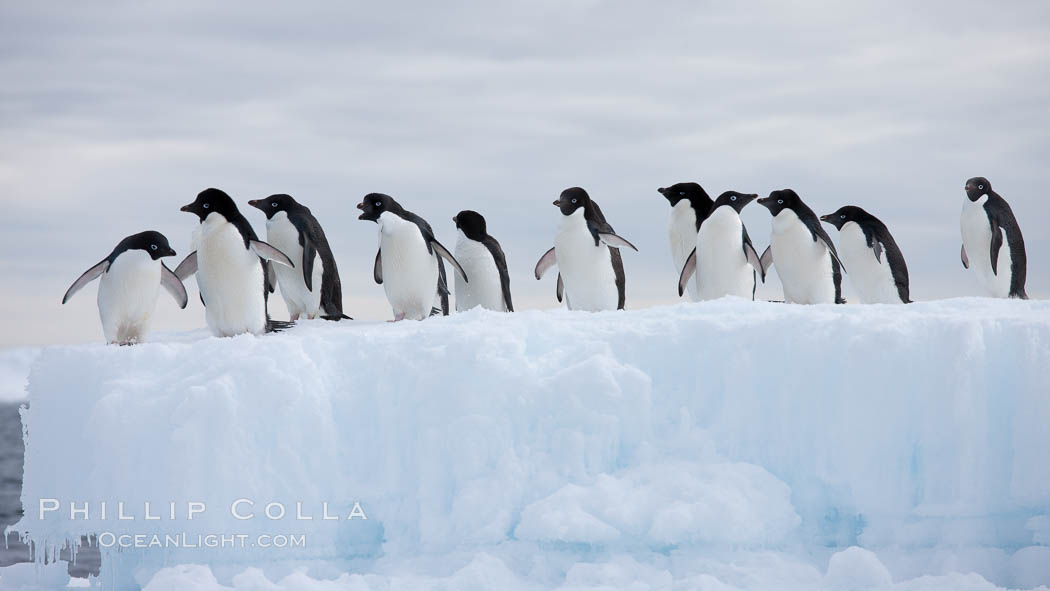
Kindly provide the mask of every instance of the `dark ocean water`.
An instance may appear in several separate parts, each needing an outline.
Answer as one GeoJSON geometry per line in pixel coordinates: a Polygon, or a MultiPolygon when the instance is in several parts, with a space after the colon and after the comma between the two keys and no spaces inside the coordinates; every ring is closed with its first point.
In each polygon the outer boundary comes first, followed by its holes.
{"type": "MultiPolygon", "coordinates": [[[[21,421],[18,410],[20,404],[0,403],[0,531],[18,521],[22,517],[21,493],[24,450],[21,421]]],[[[70,563],[68,571],[70,575],[84,577],[88,574],[97,575],[100,558],[97,548],[82,546],[78,552],[76,565],[70,563]]],[[[30,560],[30,552],[28,547],[20,542],[15,534],[10,534],[7,539],[7,546],[0,545],[0,567],[30,560]]],[[[68,558],[68,551],[63,551],[64,558],[68,558]]]]}

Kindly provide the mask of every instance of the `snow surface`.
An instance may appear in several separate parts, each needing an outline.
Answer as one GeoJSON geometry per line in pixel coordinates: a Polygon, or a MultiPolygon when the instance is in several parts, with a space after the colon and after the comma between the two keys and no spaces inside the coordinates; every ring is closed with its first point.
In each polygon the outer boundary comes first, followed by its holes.
{"type": "Polygon", "coordinates": [[[114,588],[177,589],[987,589],[1050,586],[1050,387],[1050,302],[965,299],[897,306],[805,306],[726,300],[625,312],[470,312],[425,321],[390,324],[308,321],[283,334],[222,339],[183,333],[133,347],[90,345],[47,348],[30,374],[23,519],[15,528],[46,549],[91,532],[308,534],[306,549],[103,550],[102,580],[114,588]],[[257,514],[267,502],[302,503],[312,521],[233,520],[227,508],[237,498],[254,499],[257,514]],[[40,497],[91,503],[90,520],[70,520],[67,512],[35,519],[40,497]],[[136,520],[98,519],[98,502],[124,502],[136,520]],[[343,516],[359,501],[369,520],[320,520],[322,501],[343,516]],[[186,501],[204,501],[209,509],[191,521],[184,516],[186,501]],[[161,507],[162,521],[142,520],[145,501],[161,507]],[[179,505],[177,520],[165,518],[170,500],[179,505]]]}

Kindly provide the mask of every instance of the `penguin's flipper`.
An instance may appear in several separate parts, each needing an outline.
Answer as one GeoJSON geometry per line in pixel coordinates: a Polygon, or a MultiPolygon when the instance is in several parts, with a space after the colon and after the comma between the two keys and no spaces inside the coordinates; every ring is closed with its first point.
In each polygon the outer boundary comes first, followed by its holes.
{"type": "Polygon", "coordinates": [[[814,236],[815,241],[819,240],[827,249],[831,257],[836,261],[843,272],[847,272],[844,266],[838,256],[836,250],[830,240],[825,238],[822,236],[814,236]]]}
{"type": "Polygon", "coordinates": [[[259,257],[267,261],[271,261],[293,268],[295,267],[294,263],[282,251],[263,241],[255,240],[250,240],[250,249],[259,257]]]}
{"type": "Polygon", "coordinates": [[[962,245],[960,253],[962,265],[964,266],[964,269],[969,269],[969,262],[967,254],[965,249],[965,245],[962,245]]]}
{"type": "Polygon", "coordinates": [[[464,282],[469,283],[469,279],[460,264],[450,252],[440,243],[436,239],[432,239],[430,242],[434,249],[440,256],[448,261],[460,275],[464,280],[464,282]]]}
{"type": "Polygon", "coordinates": [[[374,268],[373,270],[374,280],[377,284],[383,284],[382,266],[381,249],[377,251],[375,259],[374,268]]]}
{"type": "Polygon", "coordinates": [[[175,299],[181,309],[186,308],[188,301],[188,296],[182,281],[162,262],[161,277],[161,284],[175,299]]]}
{"type": "Polygon", "coordinates": [[[185,281],[190,276],[196,273],[198,269],[197,251],[193,251],[178,265],[174,271],[174,273],[180,280],[185,281]]]}
{"type": "Polygon", "coordinates": [[[108,270],[110,263],[109,259],[104,259],[83,273],[69,288],[64,295],[61,304],[65,304],[73,295],[87,284],[100,276],[108,270]]]}
{"type": "Polygon", "coordinates": [[[761,260],[750,239],[745,226],[742,225],[742,241],[743,251],[747,261],[759,275],[763,284],[765,280],[765,272],[761,260]]]}
{"type": "Polygon", "coordinates": [[[771,250],[771,244],[764,251],[760,258],[760,265],[763,274],[766,274],[773,265],[774,264],[772,251],[771,250]]]}
{"type": "Polygon", "coordinates": [[[534,273],[537,280],[541,279],[546,272],[557,263],[555,249],[553,246],[540,258],[536,265],[534,273]]]}
{"type": "Polygon", "coordinates": [[[630,248],[636,251],[639,251],[635,246],[625,239],[614,233],[599,232],[598,235],[601,241],[609,246],[617,248],[626,247],[630,248]]]}
{"type": "Polygon", "coordinates": [[[312,278],[314,262],[317,252],[317,251],[312,242],[304,236],[303,255],[303,261],[302,261],[305,284],[308,290],[312,292],[312,278]]]}
{"type": "Polygon", "coordinates": [[[875,257],[877,262],[881,264],[881,256],[883,251],[883,247],[880,241],[876,239],[873,243],[873,249],[875,257]]]}
{"type": "Polygon", "coordinates": [[[990,220],[991,231],[990,250],[990,258],[993,275],[997,275],[997,263],[999,252],[1003,243],[1003,238],[1001,229],[997,221],[994,218],[990,220]]]}
{"type": "Polygon", "coordinates": [[[559,272],[557,279],[556,296],[559,303],[563,302],[564,286],[561,274],[559,272]]]}
{"type": "Polygon", "coordinates": [[[694,248],[685,263],[681,272],[678,287],[679,298],[683,295],[690,279],[696,271],[696,266],[697,262],[696,257],[696,248],[694,248]]]}

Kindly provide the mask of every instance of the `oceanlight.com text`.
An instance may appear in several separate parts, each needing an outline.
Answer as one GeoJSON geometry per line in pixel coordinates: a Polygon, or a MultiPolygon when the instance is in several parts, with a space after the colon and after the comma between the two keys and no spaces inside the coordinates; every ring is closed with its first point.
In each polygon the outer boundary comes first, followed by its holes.
{"type": "Polygon", "coordinates": [[[308,537],[304,534],[189,534],[184,532],[175,534],[118,534],[110,532],[102,532],[96,538],[98,546],[103,548],[140,549],[162,548],[205,549],[238,549],[297,548],[306,548],[308,537]]]}

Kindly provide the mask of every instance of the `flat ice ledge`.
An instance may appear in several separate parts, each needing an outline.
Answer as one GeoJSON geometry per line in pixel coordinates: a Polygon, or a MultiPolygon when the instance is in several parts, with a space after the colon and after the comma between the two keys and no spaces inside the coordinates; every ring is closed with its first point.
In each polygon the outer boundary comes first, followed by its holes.
{"type": "MultiPolygon", "coordinates": [[[[44,547],[88,533],[309,534],[308,548],[209,552],[184,548],[104,556],[104,570],[131,560],[154,570],[164,563],[258,563],[269,558],[359,559],[483,547],[518,539],[570,552],[589,547],[641,552],[692,546],[780,548],[785,546],[931,548],[946,544],[1014,550],[1050,539],[1050,428],[1046,367],[1050,367],[1050,306],[1047,302],[961,299],[901,306],[796,306],[731,300],[616,313],[527,312],[505,315],[478,311],[416,323],[383,324],[308,322],[280,335],[221,339],[182,334],[135,347],[77,346],[47,348],[30,375],[23,518],[16,528],[44,547]],[[370,519],[322,521],[322,503],[344,517],[358,501],[370,519]],[[255,501],[255,519],[233,520],[229,505],[240,497],[255,501]],[[267,502],[282,502],[290,515],[276,523],[260,515],[267,502]],[[37,520],[39,499],[58,499],[63,508],[37,520]],[[89,504],[89,519],[69,520],[68,503],[89,504]],[[114,505],[121,500],[136,520],[115,520],[114,505]],[[205,502],[207,511],[187,520],[189,502],[205,502]],[[292,520],[297,500],[313,521],[292,520]],[[143,520],[146,501],[165,518],[143,520]],[[169,501],[177,504],[176,520],[167,519],[169,501]],[[106,520],[97,511],[104,500],[110,509],[106,520]]],[[[961,567],[1003,581],[1002,574],[982,560],[961,567]]],[[[900,560],[909,575],[922,574],[924,566],[900,560]]]]}

